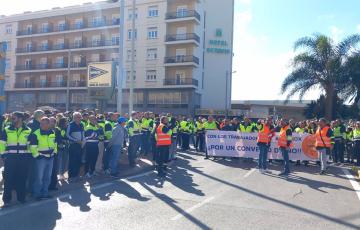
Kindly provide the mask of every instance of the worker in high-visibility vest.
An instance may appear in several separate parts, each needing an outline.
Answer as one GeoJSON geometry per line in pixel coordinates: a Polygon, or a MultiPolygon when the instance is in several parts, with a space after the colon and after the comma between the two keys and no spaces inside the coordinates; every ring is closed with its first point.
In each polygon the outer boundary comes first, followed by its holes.
{"type": "Polygon", "coordinates": [[[333,154],[333,159],[336,164],[339,163],[344,163],[344,154],[345,146],[346,132],[346,128],[342,123],[340,119],[337,119],[334,123],[333,131],[334,139],[334,148],[332,152],[333,154]]]}
{"type": "Polygon", "coordinates": [[[29,136],[30,149],[33,157],[36,159],[35,168],[36,172],[33,187],[33,196],[38,200],[51,198],[48,192],[49,187],[51,180],[51,173],[52,171],[54,158],[57,153],[57,145],[55,133],[50,126],[50,119],[46,117],[43,117],[40,122],[40,128],[34,132],[29,136]]]}
{"type": "Polygon", "coordinates": [[[0,142],[0,155],[3,160],[4,164],[3,178],[4,180],[4,188],[3,197],[4,207],[10,206],[12,198],[12,191],[15,190],[17,194],[17,200],[21,203],[26,202],[26,182],[28,178],[28,173],[31,162],[31,155],[29,150],[28,141],[28,137],[31,133],[31,129],[24,124],[23,120],[23,116],[24,116],[22,112],[14,112],[11,116],[12,123],[8,126],[6,126],[2,132],[0,142]]]}
{"type": "Polygon", "coordinates": [[[353,131],[354,148],[354,151],[356,159],[357,160],[356,163],[357,166],[360,166],[360,122],[357,122],[355,127],[353,131]]]}
{"type": "Polygon", "coordinates": [[[132,112],[130,120],[128,122],[127,127],[129,138],[128,157],[130,167],[135,167],[136,165],[136,160],[138,156],[138,152],[141,145],[141,126],[139,120],[139,113],[137,112],[132,112]]]}
{"type": "Polygon", "coordinates": [[[280,124],[281,128],[278,140],[278,146],[282,154],[284,162],[284,168],[283,172],[278,175],[280,176],[287,176],[290,172],[289,154],[289,150],[292,146],[292,130],[289,125],[288,121],[284,119],[282,119],[280,124]]]}
{"type": "Polygon", "coordinates": [[[169,152],[172,141],[172,139],[171,141],[172,131],[170,127],[168,127],[168,119],[166,116],[162,116],[160,120],[160,124],[157,128],[156,130],[156,134],[155,139],[156,137],[157,157],[156,156],[158,176],[161,177],[165,177],[166,175],[166,168],[165,163],[168,161],[169,157],[169,152]]]}
{"type": "Polygon", "coordinates": [[[325,174],[327,169],[327,163],[328,157],[326,156],[330,155],[332,149],[334,144],[333,136],[333,132],[327,122],[324,118],[323,118],[319,120],[318,124],[318,128],[315,135],[316,139],[315,146],[317,150],[320,157],[321,166],[321,170],[320,174],[325,174]]]}
{"type": "Polygon", "coordinates": [[[267,169],[267,159],[270,146],[272,138],[275,136],[274,126],[273,126],[271,118],[267,118],[263,123],[259,124],[258,123],[258,128],[259,132],[258,133],[257,144],[259,147],[259,159],[258,163],[260,173],[265,173],[269,172],[267,169]]]}
{"type": "Polygon", "coordinates": [[[150,134],[152,130],[154,121],[150,118],[150,113],[145,111],[144,116],[141,121],[141,134],[142,132],[141,139],[141,151],[145,156],[149,154],[150,152],[150,134]]]}

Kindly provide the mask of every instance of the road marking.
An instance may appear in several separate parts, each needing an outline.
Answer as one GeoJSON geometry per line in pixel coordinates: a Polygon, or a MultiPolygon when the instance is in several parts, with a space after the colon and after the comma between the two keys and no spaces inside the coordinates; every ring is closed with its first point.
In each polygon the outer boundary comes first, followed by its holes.
{"type": "Polygon", "coordinates": [[[210,197],[201,202],[184,211],[172,218],[170,219],[173,221],[175,221],[182,218],[183,217],[190,214],[190,213],[199,208],[210,202],[214,199],[216,198],[214,197],[210,197]]]}
{"type": "Polygon", "coordinates": [[[360,201],[360,186],[358,182],[357,182],[355,178],[349,171],[349,170],[343,168],[342,170],[350,182],[360,201]]]}
{"type": "Polygon", "coordinates": [[[130,180],[145,176],[149,175],[153,173],[153,171],[151,171],[137,175],[133,175],[135,176],[128,177],[124,179],[120,179],[119,181],[124,180],[130,180]]]}
{"type": "Polygon", "coordinates": [[[249,177],[252,173],[256,171],[255,167],[254,169],[252,169],[244,175],[244,179],[245,178],[249,177]]]}

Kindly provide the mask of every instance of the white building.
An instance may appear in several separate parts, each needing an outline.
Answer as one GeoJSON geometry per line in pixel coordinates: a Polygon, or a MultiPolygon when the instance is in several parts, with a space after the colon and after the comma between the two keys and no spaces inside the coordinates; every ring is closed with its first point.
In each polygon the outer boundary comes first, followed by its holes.
{"type": "MultiPolygon", "coordinates": [[[[136,36],[135,46],[136,48],[134,109],[140,111],[169,112],[180,114],[194,114],[196,109],[230,109],[232,61],[234,6],[234,0],[136,0],[136,31],[132,32],[132,0],[126,0],[125,17],[125,43],[123,60],[127,75],[123,91],[123,107],[128,107],[131,51],[131,37],[136,36]]],[[[70,88],[70,105],[72,109],[76,108],[95,107],[97,103],[88,97],[87,87],[87,63],[118,60],[119,34],[119,3],[105,1],[92,4],[86,4],[36,12],[29,12],[0,18],[0,41],[7,41],[9,45],[6,84],[7,106],[8,110],[34,110],[37,106],[48,105],[64,110],[67,99],[66,90],[70,88]]],[[[107,102],[107,110],[112,111],[116,109],[116,96],[107,102]]]]}

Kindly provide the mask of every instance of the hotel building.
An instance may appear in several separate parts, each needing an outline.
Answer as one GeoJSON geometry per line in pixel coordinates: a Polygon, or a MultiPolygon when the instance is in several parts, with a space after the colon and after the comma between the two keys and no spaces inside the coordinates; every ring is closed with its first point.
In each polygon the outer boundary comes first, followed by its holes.
{"type": "MultiPolygon", "coordinates": [[[[230,109],[231,81],[232,69],[234,4],[234,0],[137,0],[134,16],[131,0],[125,0],[124,53],[123,60],[125,71],[123,78],[123,108],[127,109],[129,98],[129,85],[132,53],[130,40],[135,37],[134,109],[140,111],[171,112],[177,114],[194,114],[196,109],[230,109]],[[135,30],[132,32],[132,20],[135,16],[135,30]]],[[[97,107],[96,101],[89,97],[87,86],[87,64],[94,62],[119,61],[120,2],[105,1],[34,12],[25,12],[21,14],[0,17],[0,42],[8,43],[5,91],[6,90],[7,111],[22,110],[33,110],[41,106],[51,106],[64,111],[67,99],[67,89],[69,93],[70,109],[97,107]]],[[[116,111],[116,91],[112,99],[106,102],[106,111],[116,111]]]]}

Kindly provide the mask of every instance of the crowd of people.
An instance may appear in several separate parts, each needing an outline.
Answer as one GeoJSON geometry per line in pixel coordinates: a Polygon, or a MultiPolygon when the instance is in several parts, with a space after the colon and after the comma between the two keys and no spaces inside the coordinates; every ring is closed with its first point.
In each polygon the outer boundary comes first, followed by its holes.
{"type": "MultiPolygon", "coordinates": [[[[237,118],[230,119],[212,116],[195,118],[183,116],[173,116],[169,114],[156,114],[149,112],[134,112],[122,116],[118,113],[101,113],[97,110],[83,110],[62,113],[55,111],[48,111],[37,110],[33,113],[27,112],[15,112],[3,115],[0,120],[1,129],[0,144],[0,154],[4,164],[3,178],[4,182],[4,188],[3,199],[5,207],[9,206],[12,200],[12,191],[16,190],[18,202],[24,203],[29,192],[37,200],[50,199],[49,190],[57,190],[58,180],[66,180],[70,183],[91,179],[99,174],[104,174],[115,178],[119,178],[119,160],[122,154],[126,152],[129,167],[137,167],[140,154],[146,156],[151,155],[159,177],[165,177],[168,163],[177,159],[176,151],[179,147],[184,151],[190,150],[190,145],[196,151],[206,153],[205,134],[207,130],[216,130],[252,133],[258,133],[257,143],[260,151],[259,155],[258,166],[261,173],[267,173],[268,155],[270,143],[276,132],[279,132],[278,145],[283,156],[284,169],[280,175],[288,175],[290,171],[289,150],[292,146],[292,133],[303,133],[314,134],[316,138],[316,148],[319,153],[319,162],[321,166],[321,174],[325,174],[328,166],[329,156],[334,164],[341,164],[345,162],[360,165],[360,122],[350,120],[345,123],[340,120],[329,122],[324,119],[315,119],[297,122],[293,120],[267,118],[255,121],[245,117],[241,119],[237,118]]],[[[301,165],[299,160],[295,165],[301,165]]]]}

